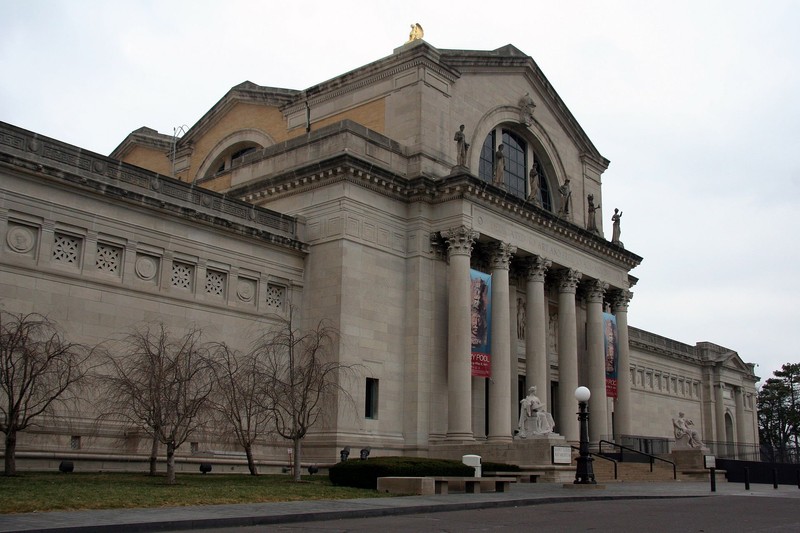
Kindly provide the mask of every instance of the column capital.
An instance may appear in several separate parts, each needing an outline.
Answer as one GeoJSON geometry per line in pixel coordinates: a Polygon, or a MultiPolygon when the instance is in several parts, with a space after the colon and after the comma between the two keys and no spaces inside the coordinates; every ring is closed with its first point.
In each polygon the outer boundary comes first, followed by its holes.
{"type": "Polygon", "coordinates": [[[470,255],[472,251],[474,243],[480,235],[478,232],[464,226],[452,228],[445,231],[442,236],[446,239],[448,246],[448,252],[450,256],[455,255],[470,255]]]}
{"type": "Polygon", "coordinates": [[[553,262],[540,256],[527,257],[524,263],[525,273],[527,281],[544,282],[546,272],[553,262]]]}
{"type": "Polygon", "coordinates": [[[611,300],[612,302],[612,309],[615,313],[618,312],[626,312],[631,299],[634,297],[632,291],[625,289],[619,289],[614,291],[613,291],[611,300]]]}
{"type": "Polygon", "coordinates": [[[582,277],[583,274],[573,269],[562,269],[558,275],[558,289],[559,293],[570,293],[575,294],[578,283],[582,277]]]}
{"type": "Polygon", "coordinates": [[[495,242],[489,245],[490,259],[491,267],[493,270],[498,269],[508,270],[509,268],[511,259],[517,250],[516,246],[508,243],[500,242],[495,242]]]}
{"type": "Polygon", "coordinates": [[[605,292],[608,288],[609,284],[600,280],[592,279],[582,283],[585,289],[586,301],[589,303],[602,303],[605,292]]]}

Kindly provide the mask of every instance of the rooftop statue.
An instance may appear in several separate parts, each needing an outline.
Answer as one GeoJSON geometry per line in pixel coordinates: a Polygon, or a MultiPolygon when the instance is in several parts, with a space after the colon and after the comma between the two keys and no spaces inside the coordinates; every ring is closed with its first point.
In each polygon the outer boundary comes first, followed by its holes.
{"type": "Polygon", "coordinates": [[[457,144],[457,166],[466,167],[467,156],[467,152],[470,145],[466,141],[466,137],[464,131],[465,126],[462,124],[459,129],[455,134],[454,139],[457,144]]]}
{"type": "Polygon", "coordinates": [[[614,210],[614,214],[612,217],[612,221],[613,225],[612,230],[612,243],[621,246],[623,245],[620,239],[621,230],[620,227],[620,223],[622,215],[622,211],[621,211],[616,208],[614,210]]]}
{"type": "Polygon", "coordinates": [[[411,29],[407,43],[417,40],[423,39],[424,33],[423,29],[419,23],[411,24],[411,29]]]}
{"type": "Polygon", "coordinates": [[[594,206],[594,198],[593,194],[589,194],[587,198],[588,206],[588,211],[587,230],[599,235],[599,230],[596,223],[596,211],[601,207],[600,205],[594,206]]]}

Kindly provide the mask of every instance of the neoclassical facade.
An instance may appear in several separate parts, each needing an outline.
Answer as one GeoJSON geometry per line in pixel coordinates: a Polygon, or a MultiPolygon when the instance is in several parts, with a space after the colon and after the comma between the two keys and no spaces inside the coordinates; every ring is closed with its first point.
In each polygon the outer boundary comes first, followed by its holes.
{"type": "MultiPolygon", "coordinates": [[[[590,387],[591,439],[671,438],[678,410],[693,418],[707,441],[756,444],[755,375],[735,352],[706,342],[690,346],[627,326],[635,279],[630,272],[643,260],[611,235],[612,208],[603,201],[601,177],[608,165],[531,57],[510,45],[493,51],[442,50],[419,39],[370,64],[304,90],[277,89],[246,82],[234,87],[179,139],[144,127],[130,134],[108,158],[5,124],[0,133],[0,236],[2,240],[0,297],[5,310],[46,312],[83,341],[100,341],[144,320],[162,320],[177,328],[198,325],[227,343],[245,338],[269,314],[294,306],[310,324],[326,317],[342,334],[334,356],[363,370],[349,386],[358,410],[343,400],[305,442],[310,460],[334,462],[341,446],[369,446],[378,454],[435,455],[436,445],[513,444],[521,397],[533,385],[566,441],[578,440],[575,387],[590,387]],[[474,299],[471,281],[474,272],[491,275],[490,377],[476,377],[473,367],[474,299]],[[607,317],[616,321],[616,397],[607,396],[607,317]]],[[[115,427],[96,427],[89,413],[40,428],[19,446],[28,454],[67,449],[81,436],[80,454],[114,455],[115,427]]],[[[264,441],[259,459],[270,465],[284,460],[285,443],[264,441]]],[[[225,445],[200,437],[185,454],[224,455],[225,445]]],[[[141,453],[144,440],[127,439],[124,454],[141,453]]]]}

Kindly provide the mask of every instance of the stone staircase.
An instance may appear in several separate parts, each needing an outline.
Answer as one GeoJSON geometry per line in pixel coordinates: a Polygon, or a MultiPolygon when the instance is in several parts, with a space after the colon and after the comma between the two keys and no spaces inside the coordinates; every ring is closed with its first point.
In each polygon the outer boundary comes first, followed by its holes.
{"type": "MultiPolygon", "coordinates": [[[[660,482],[673,481],[673,474],[672,465],[658,461],[653,466],[653,471],[651,472],[649,463],[623,462],[617,463],[617,467],[618,475],[616,481],[614,478],[614,471],[613,462],[595,457],[593,464],[593,469],[597,482],[610,483],[617,481],[637,482],[656,481],[660,482]]],[[[680,480],[681,476],[679,471],[678,478],[680,480]]]]}

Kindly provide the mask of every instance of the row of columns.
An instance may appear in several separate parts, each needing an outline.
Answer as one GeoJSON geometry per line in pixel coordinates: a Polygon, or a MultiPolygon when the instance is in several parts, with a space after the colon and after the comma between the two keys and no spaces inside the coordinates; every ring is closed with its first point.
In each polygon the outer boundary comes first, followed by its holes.
{"type": "MultiPolygon", "coordinates": [[[[470,257],[478,232],[460,226],[445,233],[449,257],[448,282],[448,440],[472,440],[471,413],[471,344],[470,257]]],[[[492,441],[512,441],[512,370],[517,365],[512,353],[510,318],[509,272],[510,260],[516,252],[516,247],[506,243],[496,243],[491,246],[492,302],[491,346],[492,358],[492,382],[489,400],[490,409],[488,439],[492,441]]],[[[556,430],[570,441],[579,440],[578,422],[569,406],[575,403],[574,392],[578,385],[578,352],[575,296],[582,274],[572,269],[565,269],[558,272],[559,318],[558,322],[559,410],[556,430]]],[[[535,256],[526,259],[526,297],[528,304],[526,319],[526,365],[527,387],[536,386],[541,400],[546,406],[549,375],[547,356],[547,337],[548,309],[545,294],[545,275],[552,262],[535,256]]],[[[592,392],[589,408],[591,413],[590,438],[595,441],[609,436],[609,416],[605,391],[605,360],[603,318],[603,300],[608,284],[598,280],[589,280],[587,295],[588,386],[592,392]]],[[[630,386],[627,323],[627,307],[631,293],[619,290],[611,303],[617,318],[619,350],[618,357],[619,372],[616,420],[619,433],[630,434],[630,386]]]]}

